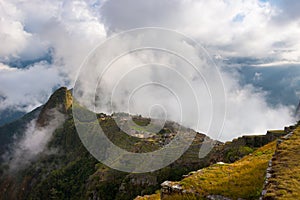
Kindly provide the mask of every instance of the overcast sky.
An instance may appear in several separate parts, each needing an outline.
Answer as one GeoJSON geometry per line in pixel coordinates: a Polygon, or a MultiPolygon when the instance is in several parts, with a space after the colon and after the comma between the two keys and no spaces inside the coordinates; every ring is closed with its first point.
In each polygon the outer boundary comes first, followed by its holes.
{"type": "Polygon", "coordinates": [[[300,98],[300,74],[300,2],[296,0],[234,0],[214,0],[210,1],[194,0],[89,0],[85,1],[69,0],[0,0],[0,111],[10,109],[14,110],[29,111],[45,102],[53,90],[61,86],[73,87],[77,72],[84,59],[95,46],[116,33],[134,28],[147,27],[162,27],[178,31],[192,38],[205,47],[216,62],[223,68],[229,68],[224,75],[224,82],[228,99],[228,113],[224,128],[227,135],[221,139],[229,139],[243,133],[264,133],[266,129],[279,128],[293,122],[291,115],[296,98],[300,98]],[[259,70],[267,68],[271,69],[275,67],[288,70],[292,67],[297,70],[290,77],[281,77],[281,88],[292,87],[288,94],[275,92],[277,88],[264,89],[277,81],[269,77],[273,70],[259,70]],[[287,101],[282,100],[284,95],[293,96],[293,100],[287,101]],[[281,99],[272,103],[268,94],[273,92],[271,97],[281,99]]]}

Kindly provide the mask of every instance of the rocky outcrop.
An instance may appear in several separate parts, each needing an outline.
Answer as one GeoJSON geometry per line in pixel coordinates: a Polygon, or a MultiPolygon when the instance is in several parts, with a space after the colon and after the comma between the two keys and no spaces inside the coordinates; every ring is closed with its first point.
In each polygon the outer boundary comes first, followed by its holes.
{"type": "Polygon", "coordinates": [[[182,186],[175,182],[170,181],[166,181],[161,184],[161,198],[162,200],[168,196],[170,195],[179,194],[181,195],[182,194],[187,192],[182,189],[182,186]]]}
{"type": "Polygon", "coordinates": [[[44,126],[48,125],[49,121],[53,118],[53,111],[57,111],[63,114],[67,114],[72,105],[72,95],[70,90],[69,90],[65,87],[61,87],[52,94],[47,102],[43,107],[37,119],[37,125],[40,126],[44,126]]]}
{"type": "Polygon", "coordinates": [[[287,134],[289,130],[288,130],[287,126],[284,131],[278,130],[280,131],[266,131],[268,132],[264,135],[255,135],[243,136],[233,140],[231,143],[235,146],[240,145],[238,146],[243,146],[256,147],[260,147],[265,145],[287,134]]]}
{"type": "MultiPolygon", "coordinates": [[[[163,200],[172,195],[177,195],[175,194],[182,195],[189,195],[189,194],[193,196],[199,196],[199,193],[192,191],[184,190],[181,185],[177,182],[166,181],[161,184],[161,191],[160,196],[162,200],[163,200]]],[[[220,195],[207,195],[205,198],[205,199],[210,200],[231,200],[233,199],[220,195]]],[[[242,198],[238,198],[238,200],[243,200],[242,198]]]]}
{"type": "Polygon", "coordinates": [[[272,174],[272,160],[273,158],[269,161],[268,166],[266,172],[265,180],[264,182],[263,189],[261,194],[261,198],[260,196],[259,200],[262,200],[264,196],[265,195],[267,190],[266,189],[269,182],[269,178],[271,178],[272,174]]]}

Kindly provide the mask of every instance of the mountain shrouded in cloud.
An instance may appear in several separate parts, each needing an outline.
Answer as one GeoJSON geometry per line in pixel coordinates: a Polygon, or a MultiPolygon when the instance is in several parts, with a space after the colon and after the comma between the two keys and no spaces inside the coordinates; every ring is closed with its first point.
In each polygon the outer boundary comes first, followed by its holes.
{"type": "MultiPolygon", "coordinates": [[[[71,91],[64,88],[60,88],[52,94],[46,104],[29,113],[24,117],[10,124],[0,127],[0,142],[7,144],[1,146],[0,152],[3,153],[3,146],[7,150],[0,164],[0,198],[9,200],[20,199],[105,199],[128,200],[140,195],[150,194],[159,189],[160,184],[167,180],[175,181],[181,179],[182,175],[197,169],[198,174],[208,166],[229,167],[236,164],[228,164],[238,160],[245,161],[237,170],[240,174],[233,176],[235,180],[250,179],[252,184],[241,181],[243,188],[253,188],[249,190],[240,190],[238,180],[228,185],[232,188],[238,188],[239,193],[234,195],[244,193],[243,197],[259,197],[264,178],[264,173],[271,155],[275,153],[268,148],[257,149],[264,145],[276,147],[275,139],[293,131],[295,126],[286,127],[285,130],[268,131],[267,135],[245,136],[236,139],[231,142],[224,143],[210,139],[205,140],[205,135],[198,133],[175,122],[167,121],[162,130],[149,137],[134,137],[123,132],[114,120],[120,116],[123,120],[123,126],[130,126],[133,132],[144,136],[145,127],[152,119],[136,116],[131,116],[136,124],[132,124],[125,120],[128,114],[120,113],[112,115],[100,114],[95,115],[99,124],[88,120],[83,122],[89,126],[86,136],[94,141],[97,137],[93,134],[95,126],[101,125],[107,138],[114,143],[129,152],[136,153],[147,153],[159,150],[173,142],[180,132],[185,133],[187,137],[193,133],[195,137],[192,143],[179,159],[170,165],[163,168],[145,173],[128,173],[114,169],[96,160],[83,144],[83,138],[79,138],[76,129],[72,108],[79,105],[72,101],[71,91]],[[200,157],[199,152],[203,145],[215,141],[212,151],[204,157],[200,157]],[[258,174],[253,175],[253,169],[260,169],[258,174]],[[249,154],[254,160],[249,162],[249,157],[241,158],[249,154]],[[259,162],[263,158],[264,166],[259,162]],[[251,166],[246,164],[251,162],[251,166]]],[[[96,142],[92,145],[106,157],[112,152],[110,146],[102,145],[96,142]]],[[[119,164],[123,161],[128,164],[126,155],[115,154],[118,158],[112,162],[119,164]]],[[[227,171],[217,174],[232,179],[232,173],[227,171]]],[[[155,164],[162,162],[151,156],[150,161],[155,164]]],[[[131,163],[136,170],[142,166],[135,163],[131,163]]],[[[192,172],[183,177],[187,177],[196,173],[192,172]]],[[[179,145],[171,150],[177,151],[179,145]]],[[[232,190],[221,190],[226,193],[232,190]]],[[[208,185],[212,185],[209,178],[208,185]]],[[[221,184],[220,188],[225,187],[221,184]]],[[[174,190],[165,190],[171,192],[174,190]]]]}
{"type": "MultiPolygon", "coordinates": [[[[189,36],[205,47],[217,64],[223,76],[227,98],[227,116],[224,128],[224,139],[235,137],[237,133],[248,133],[259,132],[264,133],[266,129],[281,127],[293,121],[292,114],[297,104],[295,100],[299,95],[299,76],[296,72],[291,80],[286,76],[288,69],[277,67],[285,71],[279,76],[276,84],[283,88],[292,88],[283,92],[271,86],[274,80],[266,78],[269,72],[264,73],[259,77],[261,69],[257,69],[257,76],[253,79],[253,73],[242,69],[246,66],[251,69],[251,64],[256,66],[267,64],[282,63],[293,64],[295,69],[299,71],[300,53],[300,29],[298,25],[300,20],[296,11],[300,4],[295,1],[261,1],[257,0],[243,1],[215,1],[177,0],[171,2],[167,0],[142,1],[136,0],[108,0],[70,1],[48,0],[44,1],[2,0],[0,6],[0,108],[1,116],[10,112],[27,112],[44,103],[54,89],[64,85],[72,88],[79,68],[90,51],[107,38],[127,29],[153,26],[173,29],[189,36]],[[273,121],[278,114],[282,118],[278,121],[273,121]],[[239,129],[233,128],[233,124],[240,124],[239,129]],[[283,96],[294,96],[286,101],[283,96]]],[[[130,65],[135,58],[129,57],[122,67],[126,68],[125,64],[130,65]]],[[[159,74],[162,78],[166,74],[159,74]]]]}
{"type": "Polygon", "coordinates": [[[0,200],[49,199],[129,200],[134,199],[239,199],[299,199],[300,192],[300,120],[300,0],[294,0],[110,0],[0,0],[0,200]]]}

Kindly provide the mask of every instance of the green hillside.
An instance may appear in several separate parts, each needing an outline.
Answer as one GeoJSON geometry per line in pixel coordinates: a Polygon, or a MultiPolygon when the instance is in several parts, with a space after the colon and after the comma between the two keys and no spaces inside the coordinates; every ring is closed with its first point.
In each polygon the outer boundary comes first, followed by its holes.
{"type": "MultiPolygon", "coordinates": [[[[113,143],[128,151],[139,153],[144,152],[150,152],[160,148],[174,138],[179,129],[187,133],[196,133],[196,137],[189,148],[180,158],[170,165],[157,171],[142,174],[126,173],[112,169],[100,163],[86,150],[77,134],[72,114],[72,96],[70,91],[65,88],[61,88],[53,94],[45,105],[26,115],[22,118],[10,124],[0,127],[0,136],[4,145],[0,145],[2,152],[11,153],[15,150],[14,142],[23,137],[27,125],[31,120],[36,120],[36,130],[48,130],[53,120],[58,120],[53,113],[58,112],[65,117],[59,119],[60,123],[51,135],[50,139],[47,143],[45,149],[37,154],[27,165],[20,164],[17,170],[11,171],[9,162],[1,160],[0,193],[0,199],[6,200],[39,199],[86,199],[93,200],[103,199],[107,200],[114,199],[127,200],[140,196],[147,198],[160,199],[160,184],[168,180],[180,185],[188,193],[183,196],[171,193],[169,198],[194,198],[194,191],[199,195],[206,195],[212,192],[225,195],[232,198],[239,197],[254,199],[259,195],[262,189],[265,170],[268,161],[274,152],[274,143],[269,143],[289,132],[291,128],[288,128],[284,131],[270,131],[266,135],[252,136],[244,136],[224,144],[218,141],[210,153],[204,158],[199,159],[199,150],[206,136],[184,127],[174,122],[167,121],[161,131],[148,138],[139,138],[128,135],[119,128],[114,119],[118,115],[132,117],[136,124],[141,126],[129,126],[137,134],[145,132],[143,126],[147,125],[151,119],[140,116],[130,116],[125,113],[116,113],[112,116],[101,113],[97,114],[98,121],[106,135],[113,143]],[[222,165],[216,164],[218,162],[234,163],[222,165]],[[191,174],[181,181],[183,174],[191,174]],[[200,182],[206,187],[198,187],[200,182]],[[190,171],[204,169],[195,173],[190,171]],[[230,190],[235,186],[236,190],[230,190]],[[243,191],[237,191],[242,187],[243,191]],[[156,195],[151,195],[157,191],[156,195]]],[[[163,197],[167,198],[168,194],[163,197]]]]}
{"type": "MultiPolygon", "coordinates": [[[[204,159],[198,159],[198,152],[204,139],[205,135],[198,133],[193,143],[185,154],[173,164],[163,169],[151,173],[139,174],[130,174],[111,169],[100,163],[90,155],[82,144],[76,132],[71,110],[71,99],[70,92],[65,88],[61,88],[54,93],[46,104],[36,112],[30,113],[20,120],[1,128],[0,130],[4,130],[1,134],[12,135],[8,143],[12,144],[14,140],[12,136],[20,121],[24,123],[21,130],[26,130],[26,118],[37,119],[37,128],[42,128],[47,126],[51,120],[53,109],[57,110],[65,116],[65,120],[54,132],[45,150],[37,155],[30,165],[26,166],[21,166],[18,171],[9,172],[9,164],[3,162],[1,166],[2,170],[0,180],[0,199],[92,199],[96,198],[105,199],[132,199],[136,196],[142,194],[152,193],[159,188],[159,183],[167,179],[172,180],[179,180],[183,174],[196,169],[208,166],[212,162],[213,158],[210,154],[204,159]],[[48,153],[52,151],[56,153],[48,153]]],[[[157,134],[152,137],[143,139],[130,136],[120,130],[116,124],[112,116],[102,114],[98,114],[99,122],[105,133],[110,140],[117,145],[129,151],[136,152],[148,152],[159,148],[174,137],[179,128],[182,130],[192,131],[173,122],[167,122],[162,130],[157,134]]],[[[148,124],[149,119],[141,117],[133,117],[137,124],[144,125],[148,124]]],[[[23,137],[21,131],[19,137],[23,137]]]]}

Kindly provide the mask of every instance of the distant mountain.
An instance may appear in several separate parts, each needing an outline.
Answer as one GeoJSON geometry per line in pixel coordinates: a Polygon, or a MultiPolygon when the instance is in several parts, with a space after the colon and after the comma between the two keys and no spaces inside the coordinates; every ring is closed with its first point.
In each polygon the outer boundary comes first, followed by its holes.
{"type": "MultiPolygon", "coordinates": [[[[97,114],[100,125],[108,138],[116,145],[131,152],[140,153],[151,152],[167,144],[175,137],[179,129],[187,133],[196,133],[196,137],[189,148],[180,158],[170,165],[162,169],[152,172],[140,174],[126,173],[112,169],[97,161],[86,149],[77,135],[72,114],[72,94],[68,89],[63,87],[53,93],[46,104],[27,114],[18,120],[0,127],[0,148],[2,156],[0,171],[0,199],[6,200],[39,199],[85,199],[94,200],[103,199],[108,200],[113,199],[128,200],[140,195],[152,194],[160,188],[160,184],[167,180],[174,181],[180,180],[183,175],[195,170],[207,167],[218,162],[234,162],[253,152],[262,146],[289,132],[289,127],[284,131],[274,131],[262,136],[245,136],[224,144],[218,141],[210,153],[203,158],[199,158],[199,150],[204,141],[205,135],[181,126],[174,122],[167,121],[161,131],[148,138],[139,138],[131,136],[123,132],[114,120],[114,116],[103,114],[97,114]]],[[[125,113],[121,114],[132,117],[136,124],[143,126],[147,125],[151,119],[138,116],[131,116],[125,113]]],[[[144,133],[139,126],[131,129],[138,135],[144,133]]]]}
{"type": "MultiPolygon", "coordinates": [[[[8,123],[2,126],[0,126],[0,155],[1,155],[6,151],[8,151],[8,147],[14,142],[14,138],[16,137],[20,137],[24,132],[28,123],[32,120],[36,118],[37,118],[38,114],[39,114],[42,107],[38,107],[29,113],[24,115],[24,116],[10,123],[8,123]]],[[[1,161],[1,156],[0,159],[1,161]]]]}
{"type": "Polygon", "coordinates": [[[0,126],[5,125],[3,124],[9,123],[15,120],[20,118],[21,117],[26,114],[25,112],[12,110],[13,109],[5,109],[0,111],[0,126]]]}

